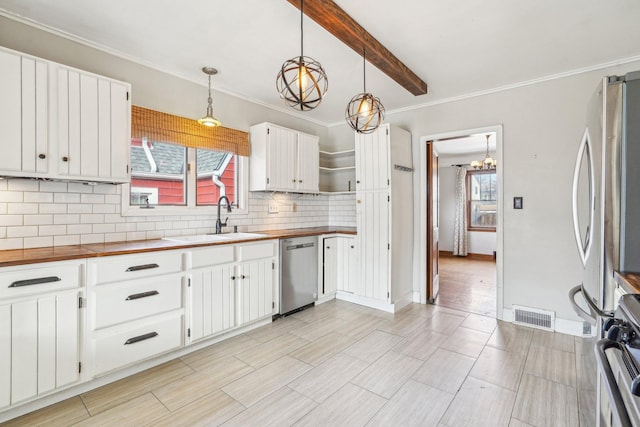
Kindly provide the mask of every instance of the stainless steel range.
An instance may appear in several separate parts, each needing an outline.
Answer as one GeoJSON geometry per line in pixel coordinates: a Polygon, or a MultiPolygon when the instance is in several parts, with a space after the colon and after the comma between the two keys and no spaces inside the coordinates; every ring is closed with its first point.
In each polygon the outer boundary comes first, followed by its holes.
{"type": "Polygon", "coordinates": [[[595,347],[596,357],[604,386],[608,399],[600,399],[600,423],[609,426],[640,426],[640,294],[628,294],[622,296],[614,316],[605,320],[603,324],[603,331],[606,338],[599,340],[595,347]]]}

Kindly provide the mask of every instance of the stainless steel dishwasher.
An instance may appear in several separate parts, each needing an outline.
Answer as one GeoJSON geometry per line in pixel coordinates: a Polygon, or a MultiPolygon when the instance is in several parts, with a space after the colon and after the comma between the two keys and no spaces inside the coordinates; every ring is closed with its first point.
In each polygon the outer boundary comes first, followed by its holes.
{"type": "Polygon", "coordinates": [[[308,305],[317,300],[318,284],[318,245],[317,236],[286,239],[280,239],[280,258],[281,262],[280,277],[280,313],[284,315],[308,305]]]}

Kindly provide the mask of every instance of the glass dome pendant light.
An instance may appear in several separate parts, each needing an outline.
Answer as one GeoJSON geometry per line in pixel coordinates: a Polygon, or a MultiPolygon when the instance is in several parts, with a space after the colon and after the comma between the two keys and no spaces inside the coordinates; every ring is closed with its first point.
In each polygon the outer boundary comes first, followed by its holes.
{"type": "Polygon", "coordinates": [[[379,98],[375,97],[366,91],[366,50],[363,50],[363,69],[364,91],[351,99],[347,106],[345,113],[346,120],[350,127],[358,133],[365,134],[374,132],[381,124],[384,119],[385,110],[379,98]]]}
{"type": "Polygon", "coordinates": [[[198,119],[198,123],[209,127],[216,127],[221,126],[221,121],[213,116],[212,100],[211,91],[211,76],[217,74],[218,70],[214,68],[210,67],[203,67],[202,70],[204,73],[208,75],[208,104],[205,117],[198,119]]]}
{"type": "Polygon", "coordinates": [[[318,107],[327,91],[328,87],[328,80],[325,72],[321,64],[312,58],[304,56],[303,49],[303,44],[304,38],[303,34],[304,0],[300,1],[300,41],[301,45],[300,56],[290,59],[284,62],[276,78],[276,87],[280,95],[288,106],[303,111],[311,110],[318,107]]]}

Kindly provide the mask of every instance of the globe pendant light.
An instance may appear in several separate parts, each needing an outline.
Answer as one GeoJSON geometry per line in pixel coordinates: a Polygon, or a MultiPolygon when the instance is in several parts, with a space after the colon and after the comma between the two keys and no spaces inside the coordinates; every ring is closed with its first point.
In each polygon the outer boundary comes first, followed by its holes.
{"type": "Polygon", "coordinates": [[[300,9],[301,19],[300,23],[301,45],[301,51],[300,56],[290,59],[284,62],[277,76],[276,83],[277,90],[287,105],[296,109],[303,111],[315,109],[320,103],[327,91],[328,87],[328,82],[326,74],[320,63],[309,57],[304,56],[303,51],[303,15],[304,0],[301,0],[300,9]]]}
{"type": "Polygon", "coordinates": [[[366,134],[374,132],[381,124],[384,119],[384,108],[379,99],[366,91],[366,51],[363,51],[363,65],[364,91],[352,98],[347,106],[345,113],[345,117],[349,125],[358,133],[366,134]]]}
{"type": "Polygon", "coordinates": [[[212,100],[211,91],[211,76],[218,73],[217,69],[210,67],[203,67],[202,70],[204,73],[208,75],[208,104],[206,112],[206,115],[198,120],[198,123],[210,127],[214,127],[221,126],[221,121],[213,116],[212,100]]]}

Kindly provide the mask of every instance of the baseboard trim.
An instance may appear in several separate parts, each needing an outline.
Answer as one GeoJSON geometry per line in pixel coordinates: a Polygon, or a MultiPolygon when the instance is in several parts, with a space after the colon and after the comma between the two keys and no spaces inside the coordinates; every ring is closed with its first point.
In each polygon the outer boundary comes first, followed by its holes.
{"type": "Polygon", "coordinates": [[[421,293],[417,291],[413,291],[413,296],[412,301],[415,303],[422,303],[421,298],[421,293]]]}
{"type": "Polygon", "coordinates": [[[455,257],[472,259],[477,260],[492,261],[496,260],[493,254],[484,254],[468,253],[466,257],[460,257],[456,255],[453,255],[452,251],[439,251],[439,256],[442,257],[455,257]]]}
{"type": "Polygon", "coordinates": [[[378,300],[370,298],[360,296],[350,293],[341,291],[337,291],[336,295],[336,299],[342,300],[376,309],[391,313],[395,313],[395,305],[391,304],[378,300]]]}

